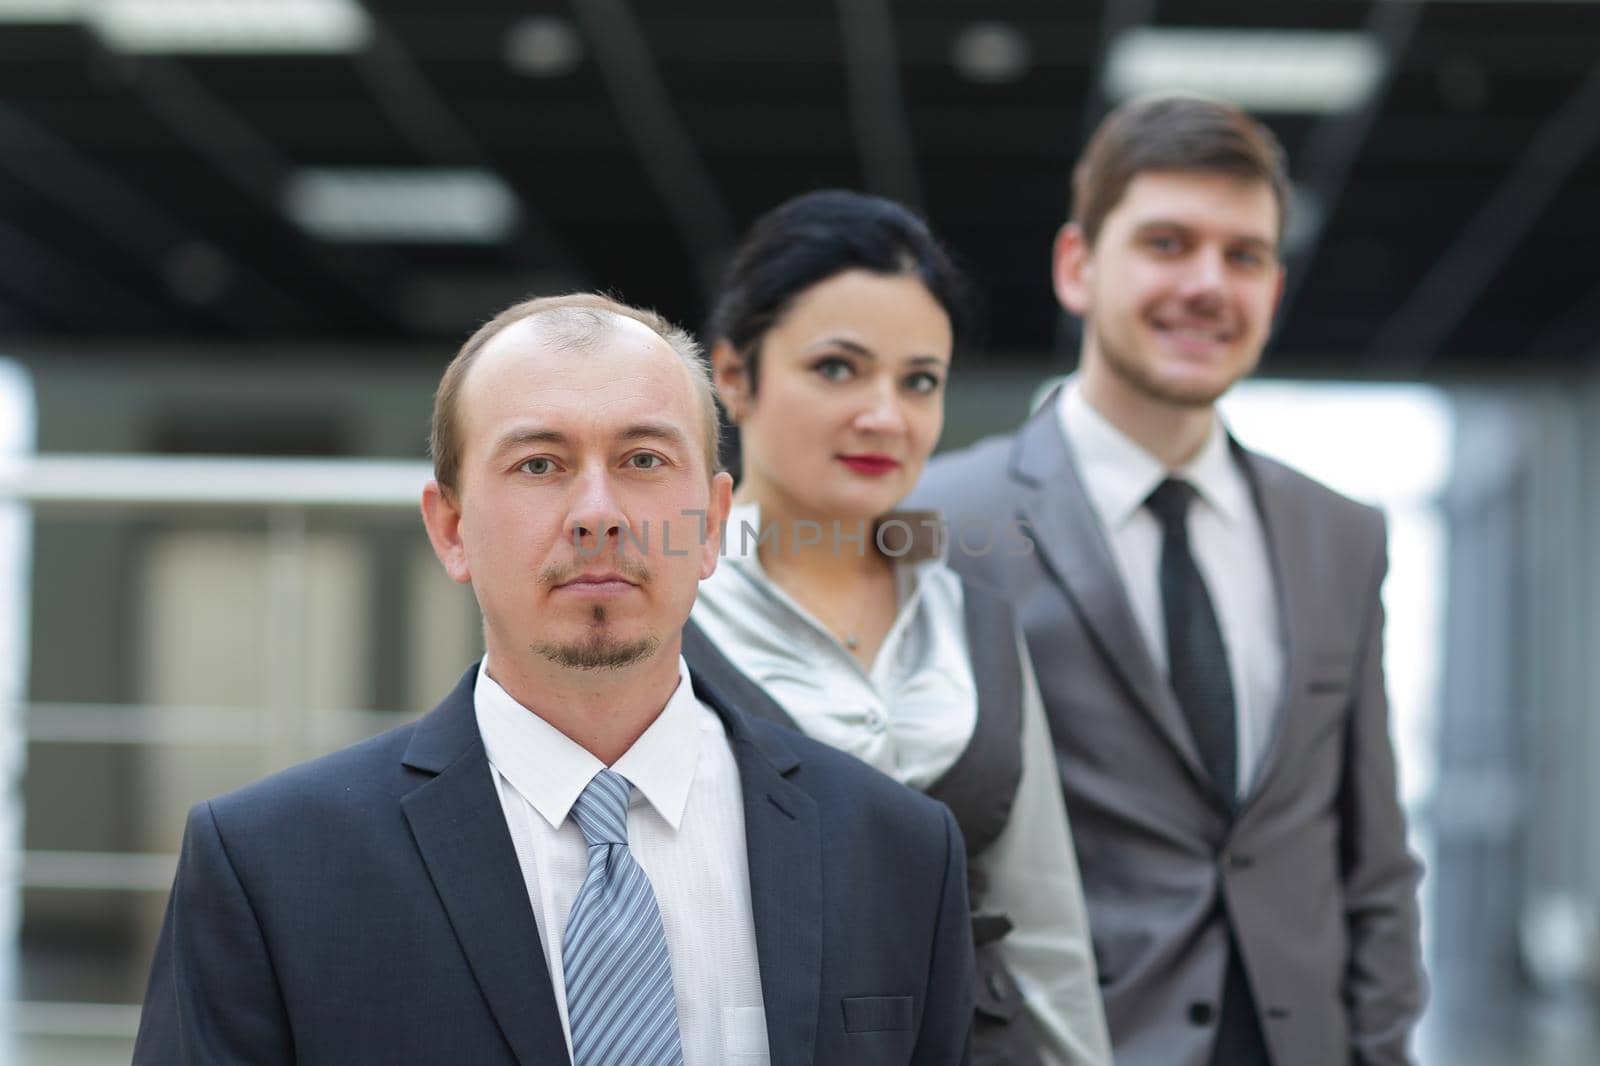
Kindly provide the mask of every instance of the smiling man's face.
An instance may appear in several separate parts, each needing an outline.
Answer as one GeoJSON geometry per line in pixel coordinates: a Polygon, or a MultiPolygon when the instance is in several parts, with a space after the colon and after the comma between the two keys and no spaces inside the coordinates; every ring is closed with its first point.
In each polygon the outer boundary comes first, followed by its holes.
{"type": "Polygon", "coordinates": [[[1055,265],[1056,291],[1063,305],[1085,320],[1082,372],[1125,393],[1167,405],[1190,407],[1208,406],[1258,364],[1282,288],[1282,269],[1277,254],[1278,206],[1269,184],[1210,172],[1148,171],[1136,176],[1106,218],[1092,248],[1072,226],[1058,238],[1055,265]]]}
{"type": "Polygon", "coordinates": [[[436,551],[453,580],[471,583],[483,614],[490,662],[522,661],[531,655],[571,669],[620,669],[663,653],[674,656],[700,581],[714,570],[721,523],[728,507],[728,475],[710,476],[696,394],[687,366],[662,338],[637,321],[613,315],[604,334],[581,350],[551,341],[538,316],[513,323],[486,343],[464,380],[456,415],[463,445],[456,493],[430,488],[423,514],[436,551]]]}

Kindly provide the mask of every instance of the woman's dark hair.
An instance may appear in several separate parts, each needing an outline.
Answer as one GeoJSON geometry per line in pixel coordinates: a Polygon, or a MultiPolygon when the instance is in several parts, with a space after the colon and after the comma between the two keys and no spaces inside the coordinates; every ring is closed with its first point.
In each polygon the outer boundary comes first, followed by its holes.
{"type": "Polygon", "coordinates": [[[957,345],[968,337],[971,313],[969,284],[923,220],[908,208],[889,199],[845,190],[823,190],[796,196],[768,212],[753,225],[732,259],[706,329],[708,347],[726,340],[744,361],[751,392],[755,392],[760,341],[799,295],[812,286],[842,272],[856,268],[883,275],[904,275],[918,278],[949,317],[957,345]]]}

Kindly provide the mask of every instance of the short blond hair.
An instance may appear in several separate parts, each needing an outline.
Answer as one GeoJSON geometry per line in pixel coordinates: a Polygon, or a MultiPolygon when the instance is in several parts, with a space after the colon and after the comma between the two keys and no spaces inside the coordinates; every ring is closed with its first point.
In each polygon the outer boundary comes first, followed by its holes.
{"type": "Polygon", "coordinates": [[[511,325],[538,316],[549,316],[551,340],[566,350],[589,350],[615,327],[615,318],[629,319],[647,327],[669,345],[687,367],[702,414],[702,433],[709,475],[719,470],[720,426],[710,366],[699,344],[689,333],[652,310],[629,305],[604,294],[583,292],[529,299],[505,309],[478,329],[463,345],[446,368],[435,393],[429,444],[435,479],[447,492],[456,492],[463,448],[457,418],[460,393],[473,363],[489,341],[511,325]]]}

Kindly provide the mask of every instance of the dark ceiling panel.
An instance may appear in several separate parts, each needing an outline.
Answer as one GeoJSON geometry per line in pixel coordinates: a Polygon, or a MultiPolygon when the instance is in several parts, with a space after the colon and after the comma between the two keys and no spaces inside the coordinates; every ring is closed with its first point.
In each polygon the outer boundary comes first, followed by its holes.
{"type": "MultiPolygon", "coordinates": [[[[373,352],[462,333],[506,300],[534,289],[605,286],[696,325],[726,248],[693,231],[672,190],[685,188],[736,231],[785,197],[819,186],[863,187],[873,169],[862,156],[859,67],[851,69],[840,6],[811,0],[457,0],[366,0],[378,33],[372,51],[357,56],[129,57],[107,51],[84,26],[4,27],[0,35],[0,332],[130,339],[185,335],[243,342],[265,337],[364,342],[373,352]],[[484,167],[501,176],[520,199],[524,224],[503,246],[336,245],[299,233],[281,212],[284,181],[300,165],[484,167]],[[562,20],[582,45],[576,65],[552,77],[527,76],[507,64],[507,33],[530,15],[562,20]],[[590,38],[596,10],[633,25],[659,95],[641,102],[615,68],[617,40],[590,38]],[[666,153],[639,116],[664,116],[684,137],[666,153]]],[[[1273,367],[1385,367],[1369,348],[1513,175],[1551,116],[1568,103],[1600,54],[1600,3],[1426,3],[1369,129],[1337,116],[1266,115],[1289,151],[1296,181],[1331,189],[1317,243],[1294,261],[1296,295],[1274,343],[1273,367]],[[1310,171],[1313,148],[1354,130],[1346,181],[1310,171]]],[[[1068,174],[1096,102],[1106,10],[1167,26],[1361,30],[1395,0],[1257,5],[1234,0],[1068,5],[1022,0],[889,2],[895,70],[873,82],[880,125],[890,115],[914,153],[911,174],[924,211],[979,281],[991,349],[1045,357],[1061,328],[1047,278],[1050,242],[1066,211],[1068,174]],[[954,59],[960,35],[980,22],[1012,27],[1025,44],[1022,66],[1008,79],[985,83],[963,76],[954,59]]],[[[1600,336],[1600,271],[1584,253],[1600,225],[1600,156],[1591,151],[1501,251],[1484,291],[1436,312],[1446,334],[1425,373],[1525,358],[1578,358],[1600,336]]]]}

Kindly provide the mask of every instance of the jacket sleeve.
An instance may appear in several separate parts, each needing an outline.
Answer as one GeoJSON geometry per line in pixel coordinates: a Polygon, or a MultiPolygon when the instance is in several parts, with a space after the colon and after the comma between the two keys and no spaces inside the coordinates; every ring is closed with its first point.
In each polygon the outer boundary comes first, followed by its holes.
{"type": "Polygon", "coordinates": [[[1425,1001],[1426,984],[1421,965],[1417,892],[1422,864],[1407,850],[1404,819],[1400,805],[1382,662],[1384,614],[1379,594],[1387,567],[1386,549],[1380,532],[1365,633],[1362,638],[1349,718],[1341,802],[1341,859],[1349,955],[1343,983],[1354,1066],[1400,1066],[1411,1061],[1407,1049],[1409,1036],[1425,1001]]]}
{"type": "Polygon", "coordinates": [[[965,846],[952,814],[941,806],[945,833],[946,863],[937,925],[933,933],[927,990],[920,1031],[912,1061],[916,1066],[967,1066],[970,1062],[970,1037],[975,1001],[974,981],[975,965],[966,887],[965,846]]]}
{"type": "Polygon", "coordinates": [[[971,862],[984,870],[987,889],[984,906],[1008,917],[1015,927],[998,942],[998,951],[1021,991],[1041,1043],[1042,1062],[1075,1066],[1109,1066],[1113,1058],[1099,989],[1083,891],[1055,760],[1055,753],[1031,661],[1019,629],[1017,643],[1023,674],[1022,771],[1010,816],[1000,836],[971,862]]]}
{"type": "Polygon", "coordinates": [[[134,1066],[220,1066],[224,1064],[290,1065],[295,1058],[286,1012],[257,916],[228,854],[211,805],[204,802],[190,811],[174,884],[154,958],[133,1057],[134,1066]]]}

